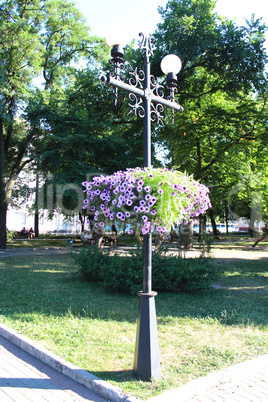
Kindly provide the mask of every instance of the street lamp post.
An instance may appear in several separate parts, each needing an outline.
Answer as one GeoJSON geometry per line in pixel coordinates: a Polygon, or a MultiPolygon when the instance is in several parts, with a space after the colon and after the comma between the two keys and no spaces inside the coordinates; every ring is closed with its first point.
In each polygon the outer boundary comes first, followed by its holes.
{"type": "MultiPolygon", "coordinates": [[[[153,54],[151,42],[151,37],[146,37],[140,32],[142,39],[140,48],[145,50],[145,60],[143,70],[138,71],[137,68],[130,73],[131,77],[128,84],[120,80],[120,71],[123,66],[124,61],[123,57],[124,53],[120,45],[114,45],[111,52],[112,59],[111,61],[114,65],[114,73],[107,76],[102,76],[101,80],[107,84],[115,87],[115,105],[118,100],[118,88],[129,92],[130,106],[135,115],[143,118],[144,130],[144,167],[151,167],[151,121],[157,121],[158,124],[163,125],[162,122],[164,106],[168,107],[172,109],[172,115],[175,110],[182,112],[183,108],[175,102],[174,96],[176,89],[177,75],[181,68],[181,61],[176,55],[169,55],[163,58],[161,65],[162,70],[167,76],[167,86],[170,91],[169,99],[165,99],[162,85],[150,74],[150,64],[149,57],[153,54]]],[[[143,236],[143,290],[138,293],[140,298],[136,340],[134,364],[134,373],[136,377],[142,380],[148,380],[158,378],[161,374],[157,330],[155,304],[155,297],[157,293],[152,291],[152,239],[151,232],[143,236]]]]}

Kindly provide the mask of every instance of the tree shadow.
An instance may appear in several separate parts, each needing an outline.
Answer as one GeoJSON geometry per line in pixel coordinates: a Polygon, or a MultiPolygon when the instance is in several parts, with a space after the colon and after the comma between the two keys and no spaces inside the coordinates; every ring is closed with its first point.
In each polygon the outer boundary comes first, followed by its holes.
{"type": "MultiPolygon", "coordinates": [[[[97,284],[86,282],[77,275],[77,271],[71,270],[67,258],[49,256],[39,261],[37,256],[30,259],[26,257],[13,259],[9,264],[7,259],[1,259],[2,266],[8,270],[0,270],[0,282],[1,314],[5,316],[15,316],[22,313],[26,315],[39,312],[43,315],[62,317],[71,315],[75,317],[105,320],[125,321],[131,323],[136,323],[138,313],[139,299],[136,295],[109,292],[97,284]],[[42,261],[42,267],[38,263],[42,261]]],[[[253,263],[244,259],[228,258],[215,259],[217,269],[220,271],[220,278],[209,290],[189,293],[181,292],[160,292],[155,300],[158,320],[159,324],[165,323],[168,317],[182,318],[187,317],[198,318],[211,317],[226,325],[239,325],[243,323],[260,326],[267,325],[267,317],[268,279],[265,275],[267,271],[267,257],[261,257],[253,263]]]]}

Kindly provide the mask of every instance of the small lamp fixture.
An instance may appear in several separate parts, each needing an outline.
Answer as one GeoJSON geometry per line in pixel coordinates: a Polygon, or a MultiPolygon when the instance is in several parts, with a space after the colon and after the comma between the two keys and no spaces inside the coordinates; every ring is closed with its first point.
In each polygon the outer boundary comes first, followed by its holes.
{"type": "Polygon", "coordinates": [[[122,64],[124,62],[123,57],[124,59],[124,51],[120,44],[114,44],[111,51],[112,61],[113,64],[118,63],[122,64]]]}
{"type": "MultiPolygon", "coordinates": [[[[182,65],[181,61],[179,57],[173,54],[169,54],[163,58],[160,65],[163,73],[168,76],[167,77],[167,87],[169,88],[170,92],[169,98],[171,102],[174,102],[175,98],[175,92],[177,92],[177,75],[181,69],[182,65]]],[[[172,108],[172,121],[174,124],[174,111],[172,108]]]]}
{"type": "MultiPolygon", "coordinates": [[[[111,52],[111,56],[112,58],[110,62],[114,65],[114,76],[116,80],[120,80],[120,75],[121,67],[123,67],[124,63],[124,51],[121,45],[119,44],[113,44],[113,46],[111,52]]],[[[118,101],[118,89],[116,86],[115,91],[115,106],[117,105],[118,101]]]]}
{"type": "Polygon", "coordinates": [[[167,74],[167,81],[168,87],[176,87],[177,81],[177,75],[181,69],[182,65],[181,61],[179,57],[173,54],[171,54],[164,57],[161,62],[161,67],[162,71],[166,76],[167,74]]]}
{"type": "Polygon", "coordinates": [[[172,54],[169,54],[162,59],[161,64],[161,68],[164,74],[166,75],[169,73],[171,73],[178,74],[181,69],[182,65],[180,58],[176,55],[172,54]]]}

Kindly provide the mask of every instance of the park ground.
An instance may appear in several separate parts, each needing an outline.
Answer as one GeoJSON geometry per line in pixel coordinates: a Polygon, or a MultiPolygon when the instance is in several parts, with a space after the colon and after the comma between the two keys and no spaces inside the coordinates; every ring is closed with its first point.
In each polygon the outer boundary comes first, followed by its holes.
{"type": "MultiPolygon", "coordinates": [[[[45,250],[66,248],[66,240],[37,240],[16,242],[12,244],[14,251],[28,247],[28,255],[24,254],[0,259],[0,272],[1,300],[0,321],[21,333],[36,341],[53,352],[119,387],[127,394],[136,396],[145,400],[166,390],[174,388],[213,371],[268,353],[268,268],[268,242],[262,242],[252,249],[253,240],[245,236],[223,236],[212,244],[210,256],[219,275],[208,291],[191,293],[177,292],[160,292],[156,299],[159,344],[162,375],[161,379],[150,382],[137,381],[132,375],[138,305],[138,297],[126,294],[112,293],[96,285],[84,281],[79,274],[71,254],[80,250],[75,248],[63,254],[31,255],[31,250],[41,247],[45,250]]],[[[198,256],[198,245],[195,241],[193,250],[187,252],[187,257],[198,256]]],[[[130,246],[122,241],[122,245],[117,248],[117,252],[126,252],[130,246]]],[[[177,252],[173,242],[169,247],[171,253],[177,252]]]]}

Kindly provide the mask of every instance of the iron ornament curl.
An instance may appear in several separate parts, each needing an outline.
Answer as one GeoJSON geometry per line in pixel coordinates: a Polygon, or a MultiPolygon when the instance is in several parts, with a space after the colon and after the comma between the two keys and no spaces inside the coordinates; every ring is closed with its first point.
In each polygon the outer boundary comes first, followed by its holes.
{"type": "Polygon", "coordinates": [[[134,87],[138,87],[143,88],[143,82],[145,78],[145,74],[143,70],[139,70],[138,72],[137,66],[134,70],[131,66],[132,70],[131,72],[130,70],[130,74],[133,77],[129,78],[129,84],[134,87]]]}
{"type": "Polygon", "coordinates": [[[155,121],[162,127],[164,127],[164,124],[162,120],[164,118],[163,111],[164,113],[164,109],[163,105],[159,104],[153,105],[155,104],[151,104],[150,120],[155,122],[155,121]]]}
{"type": "Polygon", "coordinates": [[[130,101],[134,102],[133,104],[129,103],[128,105],[129,105],[131,109],[128,114],[128,115],[133,112],[137,118],[137,116],[143,118],[145,115],[145,110],[143,106],[142,107],[143,102],[142,98],[138,98],[135,94],[131,93],[130,92],[129,97],[130,101]]]}

